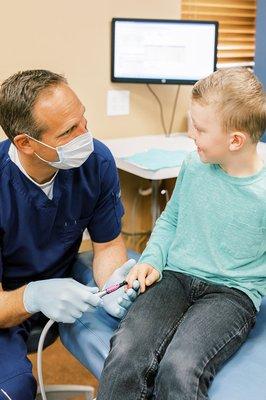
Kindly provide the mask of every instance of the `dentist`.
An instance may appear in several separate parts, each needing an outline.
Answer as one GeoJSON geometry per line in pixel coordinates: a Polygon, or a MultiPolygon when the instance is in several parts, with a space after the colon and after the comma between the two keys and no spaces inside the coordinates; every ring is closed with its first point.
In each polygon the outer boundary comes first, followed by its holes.
{"type": "Polygon", "coordinates": [[[121,291],[103,302],[97,295],[98,289],[125,277],[135,262],[131,261],[126,263],[127,257],[126,249],[121,236],[121,218],[123,214],[117,170],[111,153],[100,141],[93,139],[87,125],[84,106],[62,76],[45,70],[32,70],[17,73],[3,82],[0,91],[0,123],[8,139],[0,143],[0,390],[0,399],[5,399],[5,392],[11,399],[34,400],[36,393],[36,383],[32,373],[31,363],[27,358],[27,337],[34,324],[44,316],[64,324],[60,324],[60,332],[71,349],[71,335],[83,335],[84,345],[93,342],[93,333],[82,324],[77,325],[84,314],[89,322],[109,318],[121,318],[136,296],[136,292],[131,289],[126,293],[121,291]],[[93,244],[92,274],[88,259],[82,262],[77,256],[83,232],[87,227],[93,244]]]}

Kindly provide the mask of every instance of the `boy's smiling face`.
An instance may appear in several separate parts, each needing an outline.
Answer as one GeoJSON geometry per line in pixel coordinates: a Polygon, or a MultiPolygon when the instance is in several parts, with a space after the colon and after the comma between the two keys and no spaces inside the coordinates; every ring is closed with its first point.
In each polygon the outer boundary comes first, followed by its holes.
{"type": "Polygon", "coordinates": [[[202,105],[196,101],[192,101],[189,114],[189,125],[188,134],[195,142],[199,156],[202,162],[217,164],[222,164],[227,158],[230,153],[229,147],[230,145],[230,138],[223,128],[214,105],[202,105]]]}

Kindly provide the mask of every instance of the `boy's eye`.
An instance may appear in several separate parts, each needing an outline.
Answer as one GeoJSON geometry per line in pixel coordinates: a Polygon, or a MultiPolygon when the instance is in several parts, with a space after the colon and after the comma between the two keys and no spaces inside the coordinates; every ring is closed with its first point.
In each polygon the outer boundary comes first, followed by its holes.
{"type": "Polygon", "coordinates": [[[200,133],[204,133],[204,130],[201,129],[195,126],[195,129],[200,133]]]}

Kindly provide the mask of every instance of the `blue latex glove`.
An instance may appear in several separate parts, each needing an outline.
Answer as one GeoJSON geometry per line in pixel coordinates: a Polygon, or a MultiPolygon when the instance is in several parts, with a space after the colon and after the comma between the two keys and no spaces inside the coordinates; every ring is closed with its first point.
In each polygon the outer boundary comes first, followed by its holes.
{"type": "Polygon", "coordinates": [[[57,322],[72,323],[77,319],[80,318],[83,313],[92,307],[95,307],[101,305],[102,301],[97,294],[98,288],[96,287],[90,288],[85,286],[70,278],[57,278],[40,281],[32,282],[26,286],[23,297],[24,306],[27,312],[31,313],[35,313],[40,311],[49,318],[57,322]]]}
{"type": "MultiPolygon", "coordinates": [[[[117,318],[123,318],[129,308],[138,295],[139,283],[138,281],[133,281],[133,288],[128,289],[125,293],[124,286],[114,292],[107,295],[102,298],[103,302],[102,304],[107,313],[117,318]]],[[[119,268],[115,270],[111,276],[104,285],[103,290],[112,285],[124,281],[128,273],[131,269],[136,263],[136,260],[130,259],[119,268]]]]}

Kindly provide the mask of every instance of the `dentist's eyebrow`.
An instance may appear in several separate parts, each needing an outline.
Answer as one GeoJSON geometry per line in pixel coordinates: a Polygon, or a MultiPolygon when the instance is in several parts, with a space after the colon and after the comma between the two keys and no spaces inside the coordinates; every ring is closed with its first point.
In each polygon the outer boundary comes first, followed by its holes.
{"type": "Polygon", "coordinates": [[[58,135],[57,138],[59,138],[65,135],[66,134],[67,134],[74,130],[77,126],[75,123],[73,126],[66,131],[58,135]]]}
{"type": "MultiPolygon", "coordinates": [[[[67,134],[74,130],[74,129],[79,125],[75,124],[74,125],[64,132],[58,135],[57,138],[59,138],[65,135],[66,134],[67,134]]],[[[82,115],[83,116],[86,110],[85,106],[82,105],[83,112],[82,115]]]]}

